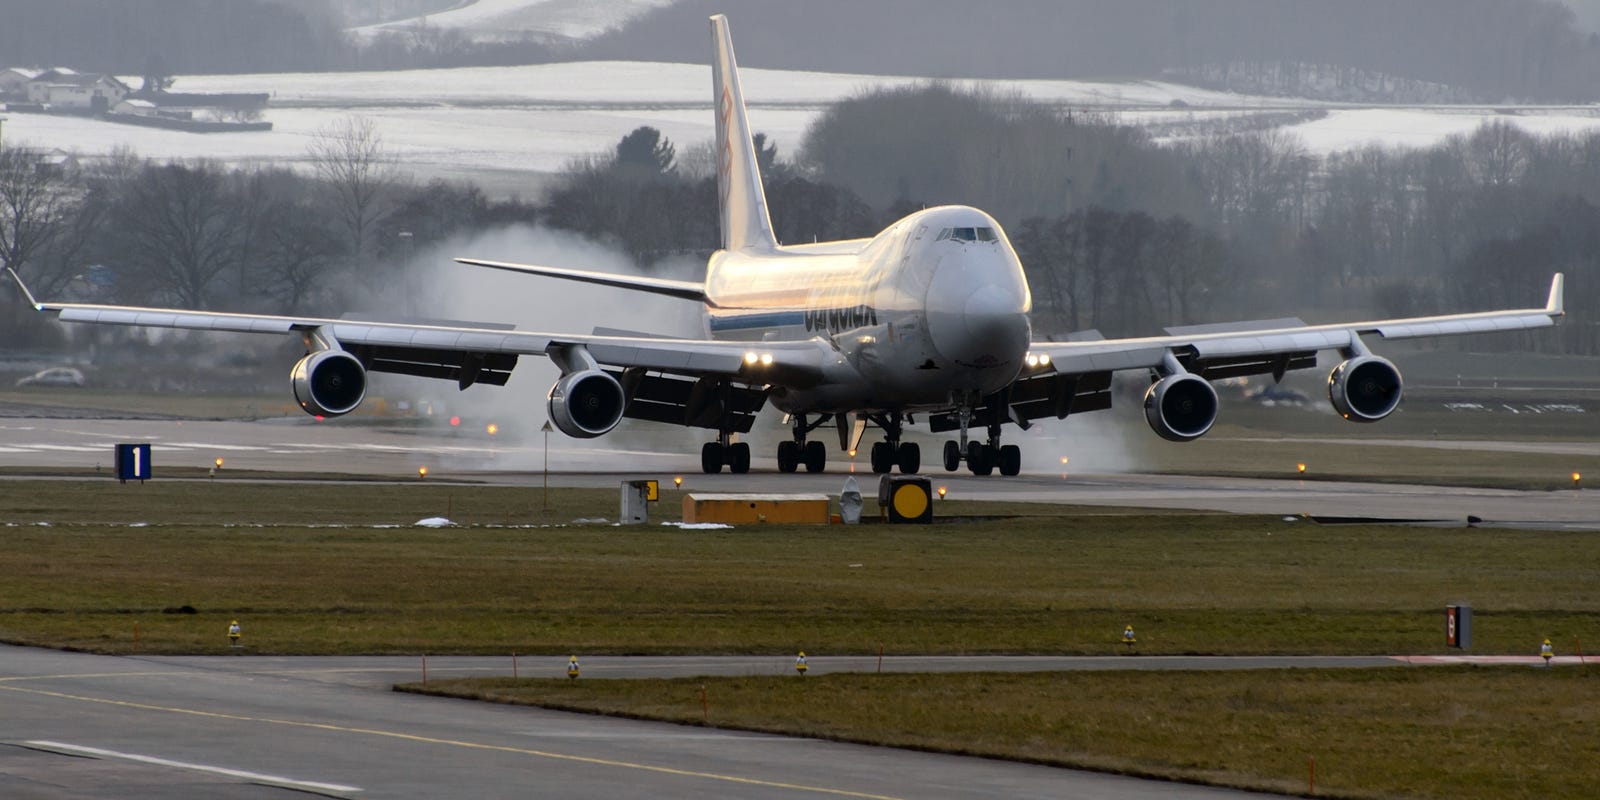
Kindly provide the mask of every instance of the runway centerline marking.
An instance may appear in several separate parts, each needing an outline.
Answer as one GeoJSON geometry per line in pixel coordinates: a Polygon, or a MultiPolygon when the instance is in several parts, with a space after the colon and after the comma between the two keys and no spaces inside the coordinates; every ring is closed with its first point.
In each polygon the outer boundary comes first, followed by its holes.
{"type": "Polygon", "coordinates": [[[251,782],[306,791],[352,793],[362,791],[361,787],[301,780],[228,768],[172,760],[155,757],[45,740],[31,740],[23,743],[32,748],[64,754],[123,760],[238,778],[251,782]]]}
{"type": "Polygon", "coordinates": [[[467,749],[518,754],[566,762],[634,770],[737,784],[791,790],[840,797],[860,798],[864,800],[905,800],[893,796],[751,778],[633,762],[434,737],[391,731],[353,727],[333,724],[259,717],[71,694],[11,685],[0,685],[0,691],[16,692],[73,701],[223,720],[268,724],[338,733],[365,735],[419,743],[443,745],[467,749]]]}

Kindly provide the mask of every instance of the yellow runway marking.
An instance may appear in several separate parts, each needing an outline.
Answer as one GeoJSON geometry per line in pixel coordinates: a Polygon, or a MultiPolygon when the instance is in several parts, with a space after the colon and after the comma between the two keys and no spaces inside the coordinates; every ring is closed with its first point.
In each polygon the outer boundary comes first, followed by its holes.
{"type": "MultiPolygon", "coordinates": [[[[92,697],[17,686],[0,685],[0,691],[23,693],[74,701],[224,720],[270,724],[340,733],[359,734],[427,744],[435,744],[477,750],[512,753],[568,762],[635,770],[745,785],[792,790],[839,797],[862,798],[866,800],[903,800],[896,797],[690,770],[609,759],[572,755],[532,749],[447,739],[390,731],[351,727],[332,724],[268,718],[92,697]]],[[[117,673],[116,677],[131,673],[117,673]]]]}

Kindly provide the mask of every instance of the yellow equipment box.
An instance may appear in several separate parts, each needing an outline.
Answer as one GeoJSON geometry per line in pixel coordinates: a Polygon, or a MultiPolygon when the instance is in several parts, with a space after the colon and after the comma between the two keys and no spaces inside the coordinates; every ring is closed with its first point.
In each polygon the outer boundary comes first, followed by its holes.
{"type": "Polygon", "coordinates": [[[830,520],[830,499],[825,495],[791,494],[687,494],[683,500],[682,518],[685,523],[757,524],[766,523],[828,524],[830,520]]]}

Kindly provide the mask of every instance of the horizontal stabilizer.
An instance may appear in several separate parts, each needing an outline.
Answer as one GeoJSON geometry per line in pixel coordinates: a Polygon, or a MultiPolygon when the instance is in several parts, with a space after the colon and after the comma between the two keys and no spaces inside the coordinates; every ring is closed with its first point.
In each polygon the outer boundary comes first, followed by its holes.
{"type": "Polygon", "coordinates": [[[1254,331],[1279,330],[1306,327],[1306,323],[1298,318],[1282,318],[1278,319],[1232,322],[1168,327],[1163,329],[1167,335],[1183,337],[1213,334],[1234,333],[1246,333],[1254,331]]]}
{"type": "Polygon", "coordinates": [[[583,270],[461,258],[455,258],[459,263],[533,275],[556,278],[664,295],[684,299],[706,302],[705,286],[698,282],[632,276],[583,270]]]}

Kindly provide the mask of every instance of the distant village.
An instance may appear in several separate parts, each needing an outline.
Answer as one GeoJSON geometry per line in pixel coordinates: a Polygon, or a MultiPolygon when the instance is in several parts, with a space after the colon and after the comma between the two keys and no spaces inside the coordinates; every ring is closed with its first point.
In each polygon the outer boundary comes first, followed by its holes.
{"type": "Polygon", "coordinates": [[[59,114],[94,117],[112,122],[200,133],[272,130],[272,123],[259,119],[268,102],[267,93],[221,93],[199,94],[168,91],[173,79],[165,76],[147,76],[137,92],[116,76],[78,71],[67,67],[42,68],[0,68],[0,101],[6,112],[59,114]]]}

